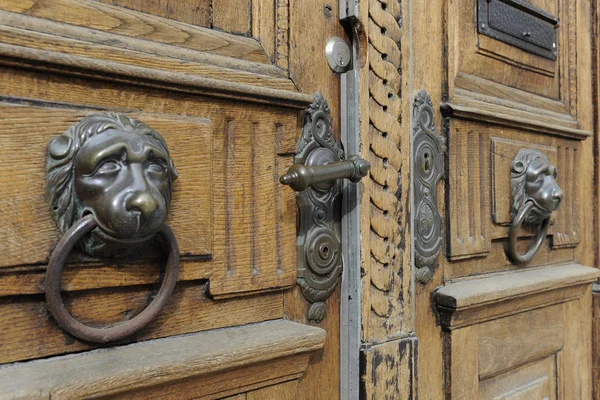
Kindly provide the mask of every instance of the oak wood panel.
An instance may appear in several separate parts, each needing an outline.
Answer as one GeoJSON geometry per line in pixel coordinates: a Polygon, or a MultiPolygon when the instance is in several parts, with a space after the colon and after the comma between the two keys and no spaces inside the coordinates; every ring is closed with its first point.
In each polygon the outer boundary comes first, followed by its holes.
{"type": "Polygon", "coordinates": [[[477,324],[456,330],[451,333],[444,333],[444,345],[443,350],[444,364],[444,379],[446,398],[466,400],[469,399],[479,399],[478,358],[477,346],[479,333],[477,324]]]}
{"type": "Polygon", "coordinates": [[[563,306],[560,304],[531,311],[482,323],[479,327],[479,378],[482,380],[555,353],[562,349],[564,340],[563,306]]]}
{"type": "MultiPolygon", "coordinates": [[[[125,343],[231,326],[273,319],[281,318],[283,305],[281,293],[277,293],[241,299],[215,301],[207,299],[205,285],[197,282],[178,282],[174,293],[158,317],[144,329],[120,343],[125,343]]],[[[12,322],[3,326],[0,332],[0,363],[37,358],[82,351],[99,347],[77,340],[59,328],[49,314],[43,297],[37,296],[25,299],[5,298],[0,300],[0,320],[12,322]]],[[[132,317],[146,307],[154,291],[146,286],[118,289],[103,289],[63,294],[64,301],[73,316],[84,323],[95,325],[104,325],[118,322],[132,317]]]]}
{"type": "Polygon", "coordinates": [[[253,391],[247,393],[247,400],[276,400],[291,399],[295,398],[297,389],[298,383],[297,381],[292,381],[268,387],[253,391]]]}
{"type": "MultiPolygon", "coordinates": [[[[0,0],[0,9],[67,24],[140,39],[223,55],[250,61],[270,64],[270,60],[255,40],[186,24],[148,14],[89,0],[56,0],[48,1],[44,0],[24,1],[0,0]]],[[[141,6],[153,6],[152,2],[135,0],[117,0],[121,1],[134,1],[141,6]]],[[[186,7],[188,16],[192,14],[193,7],[186,7]]],[[[203,0],[195,1],[198,7],[203,0]]]]}
{"type": "Polygon", "coordinates": [[[210,0],[178,0],[174,1],[156,0],[149,1],[145,0],[95,0],[103,3],[123,7],[142,12],[199,26],[209,27],[211,14],[210,5],[210,0]]]}
{"type": "MultiPolygon", "coordinates": [[[[0,157],[5,161],[0,169],[0,178],[3,188],[0,198],[0,213],[11,217],[0,220],[0,228],[8,237],[0,246],[0,251],[3,255],[0,266],[28,264],[43,264],[47,262],[51,249],[59,235],[47,209],[44,194],[46,145],[54,137],[62,133],[84,116],[94,112],[64,109],[16,106],[3,103],[0,107],[3,122],[0,126],[0,157]]],[[[213,131],[211,122],[206,119],[184,118],[177,116],[139,114],[134,115],[162,134],[168,144],[173,158],[182,178],[174,182],[172,207],[170,211],[169,222],[177,238],[181,254],[196,255],[212,254],[212,221],[210,213],[212,199],[209,191],[197,191],[198,184],[211,185],[210,167],[212,154],[211,147],[213,131]]]]}
{"type": "MultiPolygon", "coordinates": [[[[503,239],[497,240],[492,240],[490,250],[486,257],[479,257],[466,260],[448,261],[445,265],[444,272],[444,276],[446,280],[463,279],[469,277],[476,277],[491,273],[498,273],[522,270],[522,267],[514,265],[507,257],[505,248],[506,238],[508,235],[508,227],[504,226],[493,226],[491,232],[492,236],[503,239]]],[[[552,249],[550,244],[551,238],[548,237],[533,258],[530,264],[531,266],[554,265],[552,264],[571,262],[575,259],[574,249],[570,248],[552,249]]],[[[531,242],[532,238],[524,232],[524,236],[517,241],[517,247],[519,251],[524,251],[525,247],[531,242]]],[[[553,226],[550,226],[549,231],[553,230],[553,226]]]]}
{"type": "MultiPolygon", "coordinates": [[[[283,377],[285,373],[296,375],[306,369],[307,357],[301,357],[322,347],[326,334],[320,329],[280,320],[268,322],[151,341],[118,348],[113,348],[67,357],[60,357],[24,364],[19,364],[3,369],[4,376],[9,378],[2,381],[0,391],[3,396],[20,392],[25,396],[34,394],[51,398],[79,398],[111,395],[136,389],[152,387],[168,382],[199,377],[207,380],[204,394],[215,393],[215,388],[228,389],[235,383],[245,385],[256,383],[273,373],[267,366],[263,365],[266,373],[250,375],[228,374],[227,370],[243,368],[265,362],[273,362],[288,357],[287,362],[278,363],[283,377]],[[221,381],[219,386],[214,378],[220,378],[232,378],[230,384],[221,381]]],[[[187,398],[193,397],[193,392],[187,394],[187,398]]]]}
{"type": "Polygon", "coordinates": [[[564,200],[560,208],[558,209],[554,218],[556,223],[554,229],[554,233],[552,241],[552,248],[576,247],[580,241],[579,217],[586,213],[580,213],[581,203],[581,193],[580,186],[586,185],[577,178],[582,170],[581,161],[581,146],[579,142],[563,140],[565,141],[559,141],[557,146],[558,160],[557,164],[560,168],[558,172],[557,182],[564,192],[569,194],[564,200]]]}
{"type": "Polygon", "coordinates": [[[592,347],[591,343],[592,337],[592,310],[591,285],[588,285],[584,296],[576,300],[568,302],[564,304],[564,324],[565,328],[564,339],[565,344],[562,352],[563,371],[563,375],[559,377],[559,383],[562,387],[564,399],[592,399],[592,347]]]}
{"type": "Polygon", "coordinates": [[[448,239],[448,257],[452,260],[483,256],[490,252],[489,219],[490,212],[489,187],[489,156],[487,151],[489,139],[486,130],[478,126],[465,123],[451,123],[449,138],[449,152],[448,156],[449,170],[446,180],[446,189],[449,199],[447,206],[449,215],[448,239]]]}
{"type": "Polygon", "coordinates": [[[550,266],[475,279],[465,280],[451,283],[436,290],[433,296],[440,315],[440,323],[444,329],[450,330],[540,307],[567,301],[583,296],[589,285],[598,275],[598,271],[594,268],[573,264],[569,265],[550,266]]]}
{"type": "Polygon", "coordinates": [[[510,371],[498,376],[484,380],[480,383],[479,394],[481,400],[553,400],[557,399],[557,377],[556,356],[552,355],[532,363],[510,371]]]}
{"type": "MultiPolygon", "coordinates": [[[[65,83],[57,84],[57,91],[52,93],[62,100],[70,99],[107,107],[120,106],[137,108],[159,106],[156,110],[160,112],[170,112],[200,114],[211,118],[216,142],[221,144],[225,136],[226,117],[235,124],[237,120],[247,123],[256,130],[255,135],[258,145],[254,159],[236,158],[250,169],[255,160],[257,164],[252,191],[256,190],[268,200],[256,203],[256,212],[244,216],[234,208],[232,217],[243,222],[245,227],[240,234],[250,237],[250,229],[259,234],[252,242],[239,242],[235,246],[248,246],[243,252],[250,254],[252,250],[257,258],[254,264],[265,264],[256,269],[240,264],[234,267],[248,272],[248,279],[236,283],[231,279],[232,288],[228,289],[219,279],[226,279],[225,259],[223,255],[227,252],[226,230],[227,214],[219,211],[229,196],[224,187],[210,195],[210,191],[202,190],[202,196],[212,196],[213,210],[200,207],[193,208],[195,212],[212,214],[215,232],[222,236],[197,238],[192,235],[187,238],[199,243],[203,240],[215,241],[215,250],[212,259],[205,261],[212,266],[219,268],[212,282],[215,294],[242,291],[253,292],[292,285],[295,278],[295,230],[294,221],[295,207],[293,191],[280,187],[277,178],[291,162],[290,154],[295,147],[295,138],[299,130],[296,112],[284,109],[269,109],[251,108],[208,100],[194,100],[171,96],[158,102],[148,101],[149,92],[125,92],[117,86],[112,93],[109,86],[88,82],[66,89],[65,83]],[[281,245],[277,252],[271,251],[277,236],[281,245]],[[256,278],[256,271],[260,271],[263,277],[271,273],[271,278],[256,278]],[[275,229],[267,229],[266,223],[276,223],[275,229]],[[122,99],[120,103],[110,102],[110,98],[122,99]],[[268,210],[264,205],[274,203],[275,207],[268,210]],[[262,157],[270,151],[270,157],[262,157]],[[276,284],[271,288],[269,281],[276,284]],[[267,196],[267,190],[274,191],[267,196]],[[275,157],[275,152],[283,155],[275,157]],[[230,110],[226,115],[223,109],[230,110]],[[261,146],[266,142],[270,146],[261,146]]],[[[215,158],[211,174],[199,169],[201,164],[195,166],[194,182],[205,182],[212,174],[215,185],[224,185],[224,170],[217,168],[224,160],[215,158]]],[[[186,274],[191,279],[207,278],[213,268],[194,264],[194,270],[186,274]]],[[[184,223],[192,226],[195,231],[203,227],[186,218],[184,223]]],[[[35,283],[30,282],[23,285],[30,291],[39,292],[39,288],[32,287],[35,283]]],[[[183,144],[186,154],[197,150],[183,144]]],[[[43,218],[46,214],[36,213],[36,218],[43,218]]],[[[228,179],[235,183],[236,176],[231,175],[228,179]]],[[[134,277],[133,284],[143,283],[134,277]]],[[[220,153],[213,151],[211,156],[216,157],[220,153]]],[[[251,203],[247,201],[237,202],[242,205],[251,203]]],[[[112,277],[106,282],[116,282],[112,277]]],[[[198,158],[197,153],[189,161],[198,158]]],[[[39,191],[44,186],[40,181],[39,191]]],[[[251,192],[246,192],[245,196],[251,196],[251,192]]],[[[30,90],[29,95],[36,95],[30,90]]],[[[84,286],[93,283],[88,281],[84,286]]],[[[18,79],[21,84],[25,81],[18,79]]],[[[209,149],[204,145],[203,150],[209,149]]],[[[197,196],[191,192],[192,197],[197,196]]]]}
{"type": "MultiPolygon", "coordinates": [[[[229,60],[219,59],[221,65],[212,65],[210,58],[206,60],[193,54],[184,58],[180,56],[174,58],[170,48],[161,55],[152,44],[136,46],[137,39],[122,43],[117,35],[105,34],[113,37],[103,41],[98,40],[97,36],[91,32],[79,29],[68,37],[58,36],[54,30],[51,23],[46,32],[34,32],[15,26],[0,26],[0,41],[7,50],[13,48],[25,50],[33,56],[42,52],[50,52],[67,58],[64,62],[70,59],[84,59],[93,60],[97,63],[115,63],[132,68],[142,68],[173,73],[182,73],[205,78],[273,88],[283,90],[294,90],[293,83],[267,68],[257,67],[251,64],[246,67],[251,71],[244,71],[244,63],[238,63],[235,59],[229,60]]],[[[15,19],[9,13],[0,14],[5,19],[15,19]]],[[[47,62],[53,61],[48,58],[47,62]]]]}
{"type": "Polygon", "coordinates": [[[234,400],[247,400],[245,391],[253,391],[271,385],[277,385],[283,382],[297,382],[307,368],[310,354],[300,354],[254,364],[245,367],[215,372],[205,376],[189,378],[147,388],[130,391],[111,396],[101,397],[112,400],[142,400],[153,398],[180,400],[186,399],[203,400],[214,400],[224,398],[234,400]],[[229,397],[233,393],[243,393],[229,397]]]}
{"type": "Polygon", "coordinates": [[[252,0],[218,0],[211,2],[211,10],[212,28],[246,36],[251,34],[252,0]]]}
{"type": "MultiPolygon", "coordinates": [[[[494,47],[487,46],[496,52],[494,57],[480,51],[480,38],[484,35],[477,34],[477,9],[473,3],[468,3],[452,0],[447,5],[449,11],[448,27],[449,63],[449,82],[452,88],[454,77],[460,72],[476,76],[543,96],[548,98],[559,99],[559,77],[557,73],[552,76],[547,76],[546,72],[542,74],[535,70],[520,68],[522,64],[532,64],[539,69],[541,67],[535,61],[536,56],[531,56],[522,50],[513,50],[509,48],[495,45],[497,41],[493,39],[494,47]],[[522,61],[518,66],[510,64],[515,63],[510,57],[514,58],[513,52],[521,55],[516,62],[522,61]],[[498,49],[508,51],[507,57],[499,57],[498,49]],[[512,63],[504,62],[511,59],[512,63]]],[[[559,41],[558,46],[559,59],[569,49],[559,41]]],[[[569,25],[563,17],[559,28],[559,32],[567,30],[569,25]]],[[[559,60],[553,63],[555,72],[558,68],[559,60]]],[[[543,67],[549,67],[542,62],[543,67]]],[[[486,44],[486,39],[484,39],[484,47],[486,44]]]]}
{"type": "Polygon", "coordinates": [[[276,6],[278,4],[273,0],[253,0],[251,5],[252,9],[252,37],[256,38],[260,43],[265,52],[269,57],[270,60],[274,63],[276,59],[276,53],[277,21],[280,17],[279,11],[276,6]]]}
{"type": "Polygon", "coordinates": [[[361,366],[365,373],[361,378],[363,381],[361,387],[361,399],[370,400],[376,400],[382,398],[398,399],[403,398],[413,398],[417,392],[416,364],[417,360],[417,340],[414,336],[370,346],[361,353],[361,366]]]}

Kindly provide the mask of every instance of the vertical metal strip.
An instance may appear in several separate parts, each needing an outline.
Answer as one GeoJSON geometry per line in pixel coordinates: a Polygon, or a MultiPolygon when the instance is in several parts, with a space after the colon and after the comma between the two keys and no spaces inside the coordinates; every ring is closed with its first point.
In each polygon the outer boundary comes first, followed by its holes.
{"type": "MultiPolygon", "coordinates": [[[[340,400],[359,400],[360,367],[361,325],[361,302],[362,296],[361,289],[360,256],[360,198],[359,185],[345,181],[343,190],[342,207],[342,234],[343,266],[340,313],[340,400]]],[[[353,69],[341,75],[341,138],[346,154],[360,154],[359,109],[358,89],[357,40],[353,40],[352,47],[353,69]]],[[[340,21],[357,15],[356,0],[340,0],[340,21]]]]}

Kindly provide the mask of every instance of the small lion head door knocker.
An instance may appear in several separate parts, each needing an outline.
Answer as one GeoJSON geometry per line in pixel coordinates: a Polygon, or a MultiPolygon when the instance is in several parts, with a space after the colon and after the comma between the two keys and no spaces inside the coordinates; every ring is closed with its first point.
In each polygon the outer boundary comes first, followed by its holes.
{"type": "Polygon", "coordinates": [[[92,342],[107,342],[121,339],[139,330],[154,318],[165,305],[175,286],[179,267],[179,252],[176,240],[166,221],[171,198],[172,184],[178,175],[164,140],[156,131],[139,121],[122,114],[107,113],[87,116],[49,143],[46,167],[46,194],[50,212],[63,236],[53,251],[46,274],[46,297],[49,309],[60,326],[74,336],[92,342]],[[169,253],[164,280],[158,293],[146,309],[130,320],[112,327],[104,328],[95,328],[84,325],[74,319],[66,309],[60,295],[60,278],[65,261],[76,243],[87,255],[103,257],[131,256],[143,245],[149,243],[158,233],[169,253]]]}
{"type": "Polygon", "coordinates": [[[563,192],[556,182],[557,168],[551,164],[546,155],[534,149],[521,149],[511,164],[511,195],[512,199],[511,206],[512,222],[510,226],[507,253],[512,262],[519,265],[529,262],[537,252],[546,237],[552,213],[560,206],[564,196],[563,192]],[[517,250],[517,240],[519,229],[523,226],[533,232],[538,231],[533,243],[522,255],[517,250]]]}

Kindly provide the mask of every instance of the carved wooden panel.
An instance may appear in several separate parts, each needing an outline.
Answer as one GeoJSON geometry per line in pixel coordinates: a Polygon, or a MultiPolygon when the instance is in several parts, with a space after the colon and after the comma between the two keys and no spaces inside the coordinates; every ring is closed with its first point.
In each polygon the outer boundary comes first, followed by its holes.
{"type": "MultiPolygon", "coordinates": [[[[510,268],[510,263],[503,254],[502,247],[507,237],[511,220],[510,207],[511,202],[510,171],[512,160],[522,148],[536,149],[547,155],[551,163],[557,167],[559,185],[565,193],[565,198],[558,211],[552,215],[549,244],[542,247],[530,265],[537,265],[573,259],[573,253],[560,252],[578,245],[580,188],[578,181],[580,162],[577,157],[581,145],[579,141],[552,137],[535,133],[476,122],[452,119],[449,125],[449,151],[447,189],[448,204],[447,256],[452,262],[445,270],[445,277],[452,278],[510,268]],[[480,262],[476,259],[481,257],[485,257],[480,262]]],[[[530,239],[528,233],[523,233],[523,247],[530,239]]]]}
{"type": "Polygon", "coordinates": [[[296,228],[295,219],[296,207],[294,191],[280,184],[279,178],[293,162],[291,154],[295,151],[283,142],[288,135],[283,135],[284,130],[289,133],[294,131],[296,121],[284,125],[267,114],[261,116],[250,110],[248,113],[225,115],[222,134],[215,138],[213,172],[215,178],[213,196],[215,206],[213,216],[215,220],[215,255],[214,259],[215,269],[210,287],[211,294],[219,296],[233,293],[276,289],[294,284],[296,273],[296,228]]]}
{"type": "Polygon", "coordinates": [[[408,215],[410,196],[410,160],[409,153],[410,142],[406,139],[402,129],[409,129],[410,124],[401,122],[409,119],[410,107],[403,102],[403,96],[410,96],[409,91],[403,91],[404,79],[400,72],[407,64],[408,58],[403,58],[401,47],[404,42],[401,21],[403,3],[396,1],[386,2],[371,0],[369,4],[368,22],[369,48],[369,66],[361,78],[368,82],[368,103],[365,97],[365,112],[369,117],[364,130],[367,136],[362,143],[369,143],[370,181],[368,185],[368,201],[361,211],[369,219],[363,219],[366,230],[362,238],[368,237],[367,254],[368,260],[363,261],[365,274],[363,278],[363,333],[365,340],[379,342],[399,337],[409,331],[411,322],[408,292],[411,272],[410,241],[410,219],[408,215]]]}
{"type": "Polygon", "coordinates": [[[557,151],[557,163],[560,167],[559,173],[557,179],[559,185],[565,193],[570,193],[565,198],[561,207],[557,210],[555,218],[554,236],[552,242],[552,248],[576,247],[579,242],[579,224],[580,208],[579,204],[580,182],[577,178],[581,170],[579,152],[580,144],[574,141],[563,140],[558,142],[557,151]]]}
{"type": "Polygon", "coordinates": [[[549,356],[543,359],[481,382],[479,392],[479,399],[486,400],[553,400],[557,399],[557,375],[556,356],[549,356]]]}
{"type": "MultiPolygon", "coordinates": [[[[589,84],[589,69],[589,61],[576,56],[579,51],[590,47],[588,26],[581,21],[581,15],[587,15],[589,3],[573,0],[526,0],[527,4],[540,10],[536,17],[528,13],[528,18],[539,18],[543,14],[559,21],[556,31],[555,48],[556,60],[540,56],[486,33],[494,30],[478,17],[478,13],[486,12],[489,2],[478,8],[476,0],[470,1],[452,0],[447,3],[447,35],[448,101],[445,106],[447,112],[455,116],[502,123],[517,127],[526,127],[544,134],[550,133],[577,138],[584,138],[592,134],[588,121],[582,120],[578,110],[583,106],[579,99],[579,92],[587,93],[589,84]],[[555,123],[549,124],[549,117],[555,123]]],[[[503,22],[513,30],[522,30],[526,35],[531,30],[531,26],[515,26],[520,20],[512,18],[503,22]]],[[[512,5],[515,12],[525,9],[512,5]]],[[[498,2],[505,7],[513,3],[498,2]]]]}
{"type": "Polygon", "coordinates": [[[450,218],[447,234],[448,244],[448,257],[453,260],[465,258],[483,256],[489,252],[491,239],[489,221],[489,190],[490,186],[489,175],[488,137],[485,130],[471,124],[452,124],[450,128],[448,157],[449,171],[446,183],[449,196],[448,210],[450,218]]]}
{"type": "MultiPolygon", "coordinates": [[[[66,109],[15,106],[4,103],[0,105],[3,122],[0,126],[0,156],[6,163],[0,170],[0,179],[3,189],[0,193],[0,214],[13,217],[0,219],[0,228],[8,238],[0,246],[0,251],[3,255],[0,261],[0,267],[20,265],[37,265],[46,263],[50,252],[58,237],[58,233],[48,211],[44,194],[44,166],[47,143],[55,136],[61,133],[84,116],[95,111],[78,111],[66,109]]],[[[133,115],[142,120],[162,134],[168,144],[179,172],[185,178],[174,182],[172,205],[169,217],[169,223],[178,239],[181,254],[194,257],[210,255],[212,251],[211,172],[213,126],[211,120],[199,118],[184,118],[176,116],[137,113],[133,115]],[[196,188],[202,184],[207,189],[200,191],[196,188]]]]}

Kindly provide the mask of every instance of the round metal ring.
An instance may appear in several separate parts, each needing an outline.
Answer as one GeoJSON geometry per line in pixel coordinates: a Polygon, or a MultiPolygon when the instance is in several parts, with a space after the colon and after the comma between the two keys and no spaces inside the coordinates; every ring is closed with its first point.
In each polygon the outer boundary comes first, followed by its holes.
{"type": "Polygon", "coordinates": [[[535,255],[546,237],[550,222],[550,216],[543,220],[541,228],[534,240],[533,244],[529,246],[525,253],[519,254],[517,250],[517,243],[518,233],[527,215],[536,205],[531,201],[527,201],[521,208],[512,222],[509,230],[508,255],[512,262],[518,265],[521,265],[529,262],[535,255]]]}
{"type": "Polygon", "coordinates": [[[62,237],[54,250],[47,268],[45,284],[45,294],[47,303],[51,313],[61,328],[78,338],[88,342],[103,343],[120,340],[136,332],[148,324],[162,309],[166,304],[174,289],[178,278],[179,266],[179,249],[175,238],[170,228],[165,224],[158,234],[162,236],[169,252],[164,278],[160,288],[154,300],[139,314],[130,320],[108,328],[96,328],[85,325],[76,320],[65,307],[60,290],[60,281],[64,265],[72,249],[79,240],[97,226],[97,222],[92,215],[87,215],[76,222],[62,237]]]}

